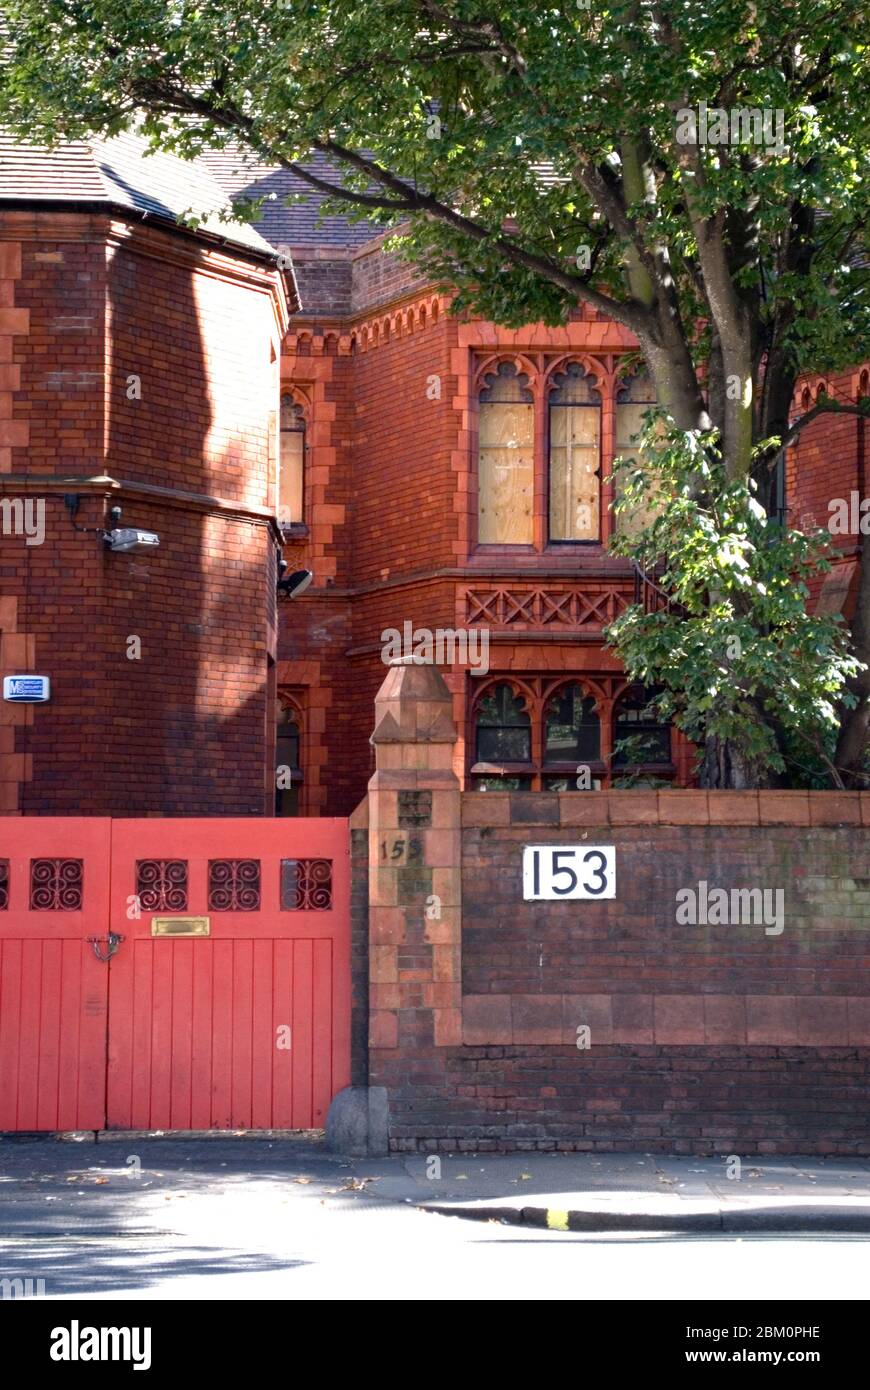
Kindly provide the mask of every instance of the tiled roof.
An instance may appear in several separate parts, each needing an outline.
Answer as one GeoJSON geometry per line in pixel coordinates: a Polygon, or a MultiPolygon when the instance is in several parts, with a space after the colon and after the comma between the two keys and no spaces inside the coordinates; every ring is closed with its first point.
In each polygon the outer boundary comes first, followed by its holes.
{"type": "MultiPolygon", "coordinates": [[[[313,246],[354,249],[380,235],[385,228],[373,222],[352,222],[340,215],[318,216],[324,197],[291,171],[257,162],[251,155],[234,147],[219,151],[205,151],[199,158],[232,199],[267,197],[255,226],[275,248],[313,246]],[[287,205],[285,198],[304,193],[306,201],[287,205]]],[[[320,178],[338,184],[341,174],[321,155],[304,162],[303,167],[320,178]]]]}
{"type": "Polygon", "coordinates": [[[149,154],[147,140],[130,132],[107,140],[92,139],[61,144],[55,149],[18,144],[8,134],[0,134],[0,203],[76,202],[99,203],[127,208],[163,221],[176,222],[180,214],[193,213],[200,219],[198,228],[236,245],[265,254],[274,249],[254,227],[243,223],[222,221],[218,214],[230,207],[226,189],[200,160],[187,161],[163,152],[149,154]]]}
{"type": "MultiPolygon", "coordinates": [[[[385,229],[383,225],[369,221],[350,221],[342,215],[318,216],[325,197],[288,170],[257,162],[252,154],[235,146],[219,151],[205,151],[200,157],[230,197],[268,198],[255,224],[275,248],[316,247],[354,250],[382,234],[385,229]],[[291,194],[305,194],[305,201],[288,205],[284,200],[291,194]]],[[[316,155],[302,163],[302,167],[320,178],[339,185],[342,173],[322,155],[316,155]]],[[[557,175],[550,164],[541,162],[531,166],[536,178],[544,188],[568,182],[565,177],[557,175]]]]}

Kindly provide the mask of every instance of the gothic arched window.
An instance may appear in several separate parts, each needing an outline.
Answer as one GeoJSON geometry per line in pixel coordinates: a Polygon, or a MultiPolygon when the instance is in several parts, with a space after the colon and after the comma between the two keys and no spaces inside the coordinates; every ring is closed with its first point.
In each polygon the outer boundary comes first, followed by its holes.
{"type": "Polygon", "coordinates": [[[671,765],[671,724],[655,712],[653,701],[660,692],[660,687],[645,688],[639,685],[632,685],[619,700],[614,711],[614,768],[657,766],[671,765]]]}
{"type": "Polygon", "coordinates": [[[523,699],[508,682],[504,682],[490,688],[479,701],[475,714],[474,744],[476,765],[489,764],[492,769],[475,775],[474,784],[477,790],[501,789],[505,790],[526,788],[530,783],[524,768],[531,762],[531,720],[523,699]]]}

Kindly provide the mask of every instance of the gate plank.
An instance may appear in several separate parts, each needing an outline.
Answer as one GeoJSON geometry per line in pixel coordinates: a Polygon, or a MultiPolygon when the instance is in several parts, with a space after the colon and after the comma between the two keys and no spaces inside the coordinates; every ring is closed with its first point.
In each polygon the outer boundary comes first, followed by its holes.
{"type": "MultiPolygon", "coordinates": [[[[170,1119],[169,1127],[173,1129],[190,1129],[193,1013],[193,953],[197,943],[191,940],[179,940],[171,942],[172,962],[172,978],[170,1119]]],[[[154,949],[163,944],[154,942],[154,949]]]]}
{"type": "Polygon", "coordinates": [[[333,993],[332,964],[332,942],[321,939],[313,942],[312,1017],[312,1118],[314,1127],[323,1127],[332,1094],[332,1039],[333,1029],[332,1006],[333,993]]]}
{"type": "Polygon", "coordinates": [[[290,1026],[290,1049],[276,1049],[272,1085],[272,1108],[274,1127],[279,1128],[292,1128],[293,1104],[293,1047],[294,1043],[293,994],[293,954],[294,944],[292,940],[280,940],[275,942],[275,961],[272,1012],[273,1038],[277,1038],[278,1027],[290,1026]]]}
{"type": "Polygon", "coordinates": [[[21,1032],[21,1016],[23,944],[20,940],[0,940],[0,1064],[0,1130],[13,1131],[18,1129],[18,1100],[19,1078],[18,1057],[21,1032]]]}
{"type": "Polygon", "coordinates": [[[58,1128],[59,1099],[59,1059],[63,980],[62,973],[62,940],[48,940],[42,944],[40,979],[41,1002],[38,1039],[39,1058],[38,1069],[38,1087],[36,1101],[36,1129],[50,1131],[58,1128]],[[58,1007],[52,1007],[52,1001],[58,1001],[58,1007]]]}
{"type": "Polygon", "coordinates": [[[232,1128],[232,1064],[233,1018],[232,1000],[233,986],[233,942],[229,940],[216,940],[212,942],[213,960],[212,1053],[212,1092],[211,1125],[217,1128],[232,1128]]]}
{"type": "MultiPolygon", "coordinates": [[[[212,1044],[213,1022],[212,1017],[214,952],[194,949],[193,958],[190,1127],[194,1129],[210,1129],[213,1123],[212,1106],[212,1044]]],[[[191,943],[197,948],[201,943],[191,943]]]]}
{"type": "Polygon", "coordinates": [[[252,1127],[253,997],[253,943],[249,940],[235,940],[233,960],[233,999],[232,1108],[233,1126],[239,1128],[252,1127]]]}
{"type": "Polygon", "coordinates": [[[311,940],[298,940],[294,942],[293,999],[293,1096],[292,1127],[305,1128],[311,1126],[313,1117],[312,1090],[312,1050],[313,944],[311,940]]]}
{"type": "Polygon", "coordinates": [[[82,1027],[84,1018],[82,1004],[82,974],[87,965],[86,953],[90,951],[88,944],[66,939],[62,944],[62,992],[60,1012],[60,1047],[58,1071],[58,1111],[56,1123],[59,1130],[72,1130],[78,1127],[77,1081],[82,1068],[82,1027]]]}
{"type": "Polygon", "coordinates": [[[272,1002],[274,986],[273,961],[275,942],[259,940],[253,943],[252,980],[253,984],[252,1089],[251,1125],[255,1128],[272,1128],[272,1075],[275,1067],[277,1034],[272,1027],[272,1002]]]}

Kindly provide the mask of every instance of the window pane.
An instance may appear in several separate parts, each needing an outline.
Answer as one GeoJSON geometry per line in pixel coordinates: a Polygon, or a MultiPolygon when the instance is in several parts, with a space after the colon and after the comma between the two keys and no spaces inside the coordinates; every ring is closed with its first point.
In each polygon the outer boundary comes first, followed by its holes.
{"type": "Polygon", "coordinates": [[[473,778],[474,791],[497,791],[528,790],[531,778],[522,776],[477,776],[473,778]]]}
{"type": "MultiPolygon", "coordinates": [[[[642,374],[628,380],[618,392],[616,414],[616,456],[633,460],[641,460],[643,455],[636,438],[645,428],[644,414],[655,404],[655,392],[650,379],[642,374]]],[[[634,506],[632,512],[615,513],[615,526],[621,533],[633,536],[639,534],[655,517],[662,508],[651,492],[644,506],[634,506]]],[[[615,491],[618,498],[623,489],[623,480],[619,474],[615,474],[615,491]]]]}
{"type": "Polygon", "coordinates": [[[569,540],[597,540],[600,536],[600,402],[592,380],[579,362],[571,362],[553,378],[549,399],[549,537],[551,541],[569,540]]]}
{"type": "Polygon", "coordinates": [[[479,525],[478,536],[480,544],[533,544],[534,440],[534,408],[532,404],[505,402],[481,402],[479,414],[479,525]]]}
{"type": "Polygon", "coordinates": [[[530,731],[526,729],[490,727],[491,728],[478,728],[477,741],[477,761],[496,762],[525,762],[530,760],[531,752],[530,731]]]}
{"type": "Polygon", "coordinates": [[[581,686],[573,685],[562,690],[549,702],[546,713],[544,762],[549,764],[573,761],[582,762],[598,761],[600,754],[600,730],[599,721],[592,697],[584,697],[581,686]]]}
{"type": "Polygon", "coordinates": [[[502,682],[489,690],[479,703],[477,718],[480,725],[514,725],[520,727],[528,727],[529,719],[523,698],[515,692],[511,685],[506,682],[502,682]]]}
{"type": "Polygon", "coordinates": [[[524,707],[524,702],[507,683],[503,683],[487,692],[479,704],[476,717],[476,761],[499,762],[525,762],[531,759],[531,739],[530,718],[524,707]]]}
{"type": "Polygon", "coordinates": [[[596,778],[590,778],[590,783],[588,787],[584,785],[577,786],[578,778],[575,774],[552,774],[543,777],[543,790],[562,792],[577,792],[593,790],[601,790],[601,780],[596,778]]]}
{"type": "Polygon", "coordinates": [[[305,432],[301,429],[281,431],[280,442],[279,522],[284,525],[303,521],[304,455],[305,432]]]}
{"type": "Polygon", "coordinates": [[[287,706],[280,710],[276,733],[276,792],[275,813],[280,816],[298,815],[301,777],[300,755],[300,727],[295,711],[287,706]],[[289,780],[290,786],[282,785],[289,780]],[[290,770],[289,778],[286,769],[290,770]]]}
{"type": "Polygon", "coordinates": [[[278,766],[284,766],[294,769],[299,769],[299,733],[289,734],[285,733],[279,728],[276,749],[277,762],[278,766]]]}
{"type": "Polygon", "coordinates": [[[668,764],[671,760],[670,723],[662,721],[649,706],[658,692],[657,688],[644,691],[635,687],[625,695],[617,708],[614,726],[614,738],[615,752],[613,760],[614,767],[650,764],[668,764]],[[632,741],[625,749],[620,750],[617,745],[624,740],[632,741]]]}
{"type": "Polygon", "coordinates": [[[549,535],[551,540],[597,540],[600,536],[599,510],[600,506],[600,412],[597,406],[551,404],[549,415],[550,433],[549,468],[549,535]]]}

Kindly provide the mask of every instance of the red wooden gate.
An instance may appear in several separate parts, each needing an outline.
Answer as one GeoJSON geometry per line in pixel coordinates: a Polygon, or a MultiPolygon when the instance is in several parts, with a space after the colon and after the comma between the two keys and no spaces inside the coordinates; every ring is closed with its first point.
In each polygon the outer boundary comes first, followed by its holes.
{"type": "Polygon", "coordinates": [[[66,820],[9,818],[0,821],[0,1129],[136,1128],[140,1129],[321,1128],[332,1096],[349,1082],[349,870],[347,821],[327,819],[66,820]],[[3,910],[4,883],[8,883],[8,907],[3,910]]]}
{"type": "Polygon", "coordinates": [[[98,962],[86,937],[106,933],[109,914],[111,823],[108,819],[0,818],[0,1131],[94,1129],[104,1126],[108,981],[106,966],[98,962]]]}

